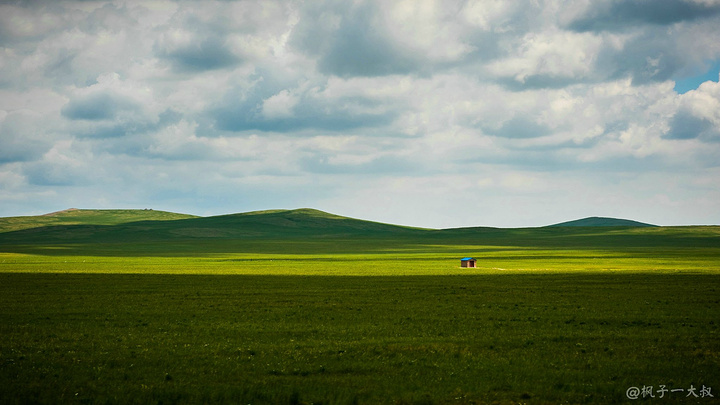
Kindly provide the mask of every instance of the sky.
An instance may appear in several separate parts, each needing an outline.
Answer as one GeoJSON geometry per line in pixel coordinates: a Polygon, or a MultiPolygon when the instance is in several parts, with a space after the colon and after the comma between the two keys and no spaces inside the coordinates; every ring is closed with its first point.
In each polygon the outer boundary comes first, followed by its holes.
{"type": "Polygon", "coordinates": [[[313,208],[355,218],[428,228],[541,226],[591,216],[617,217],[662,225],[720,224],[720,0],[408,1],[0,1],[0,216],[36,215],[69,208],[148,208],[206,216],[270,209],[313,208]]]}

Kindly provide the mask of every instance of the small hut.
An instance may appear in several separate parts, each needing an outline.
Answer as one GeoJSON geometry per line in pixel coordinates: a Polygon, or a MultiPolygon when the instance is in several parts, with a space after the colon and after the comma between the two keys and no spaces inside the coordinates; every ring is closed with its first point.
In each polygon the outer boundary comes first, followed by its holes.
{"type": "Polygon", "coordinates": [[[476,259],[470,257],[466,257],[461,259],[461,267],[466,268],[476,268],[476,259]]]}

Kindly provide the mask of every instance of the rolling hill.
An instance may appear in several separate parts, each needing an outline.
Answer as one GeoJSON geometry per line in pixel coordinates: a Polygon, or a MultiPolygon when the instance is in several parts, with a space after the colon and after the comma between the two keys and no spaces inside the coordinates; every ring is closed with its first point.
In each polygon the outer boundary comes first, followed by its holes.
{"type": "Polygon", "coordinates": [[[344,217],[317,210],[304,208],[292,210],[272,210],[206,217],[202,217],[151,210],[67,210],[43,216],[0,218],[0,242],[31,243],[42,241],[56,243],[106,243],[179,240],[186,239],[291,239],[328,237],[387,236],[415,234],[424,230],[418,228],[406,227],[344,217]]]}
{"type": "Polygon", "coordinates": [[[657,225],[648,224],[632,220],[601,217],[589,217],[587,218],[564,222],[552,225],[549,227],[619,227],[617,226],[626,227],[656,227],[657,225]]]}
{"type": "Polygon", "coordinates": [[[402,226],[344,217],[312,209],[303,208],[291,210],[271,210],[205,217],[151,210],[67,210],[40,216],[0,218],[0,252],[55,254],[118,255],[197,255],[249,251],[303,253],[312,249],[340,253],[393,250],[429,251],[434,246],[514,246],[555,248],[606,249],[641,247],[719,246],[720,240],[720,227],[658,227],[633,221],[604,218],[591,218],[538,228],[500,228],[478,227],[435,230],[402,226]]]}
{"type": "Polygon", "coordinates": [[[195,218],[197,216],[146,209],[81,209],[71,208],[65,210],[37,216],[24,216],[0,218],[0,232],[18,231],[25,229],[67,225],[115,225],[138,221],[160,221],[195,218]]]}

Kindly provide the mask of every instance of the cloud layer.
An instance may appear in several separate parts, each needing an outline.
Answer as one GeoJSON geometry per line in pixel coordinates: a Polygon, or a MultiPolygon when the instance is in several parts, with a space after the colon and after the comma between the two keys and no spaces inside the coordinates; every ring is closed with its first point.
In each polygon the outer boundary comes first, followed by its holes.
{"type": "Polygon", "coordinates": [[[474,226],[536,226],[592,215],[614,216],[661,224],[720,223],[720,87],[717,73],[694,89],[678,94],[674,83],[702,76],[720,60],[720,3],[714,0],[497,2],[493,1],[244,1],[31,1],[0,4],[0,215],[36,214],[71,207],[150,207],[205,215],[273,208],[312,207],[361,218],[428,227],[474,226]]]}

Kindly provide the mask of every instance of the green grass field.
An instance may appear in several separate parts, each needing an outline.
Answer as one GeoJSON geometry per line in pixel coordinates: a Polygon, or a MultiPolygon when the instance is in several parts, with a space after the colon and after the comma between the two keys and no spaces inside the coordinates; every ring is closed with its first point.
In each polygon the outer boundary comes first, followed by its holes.
{"type": "Polygon", "coordinates": [[[655,399],[639,397],[642,403],[717,403],[720,395],[720,227],[609,227],[425,230],[359,221],[309,210],[265,212],[202,218],[152,211],[78,211],[49,216],[0,219],[0,403],[152,403],[313,404],[628,403],[627,389],[653,386],[655,399]],[[459,268],[459,257],[477,257],[478,269],[459,268]],[[713,397],[687,398],[689,388],[709,389],[713,397]],[[682,391],[660,394],[661,386],[682,391]]]}

